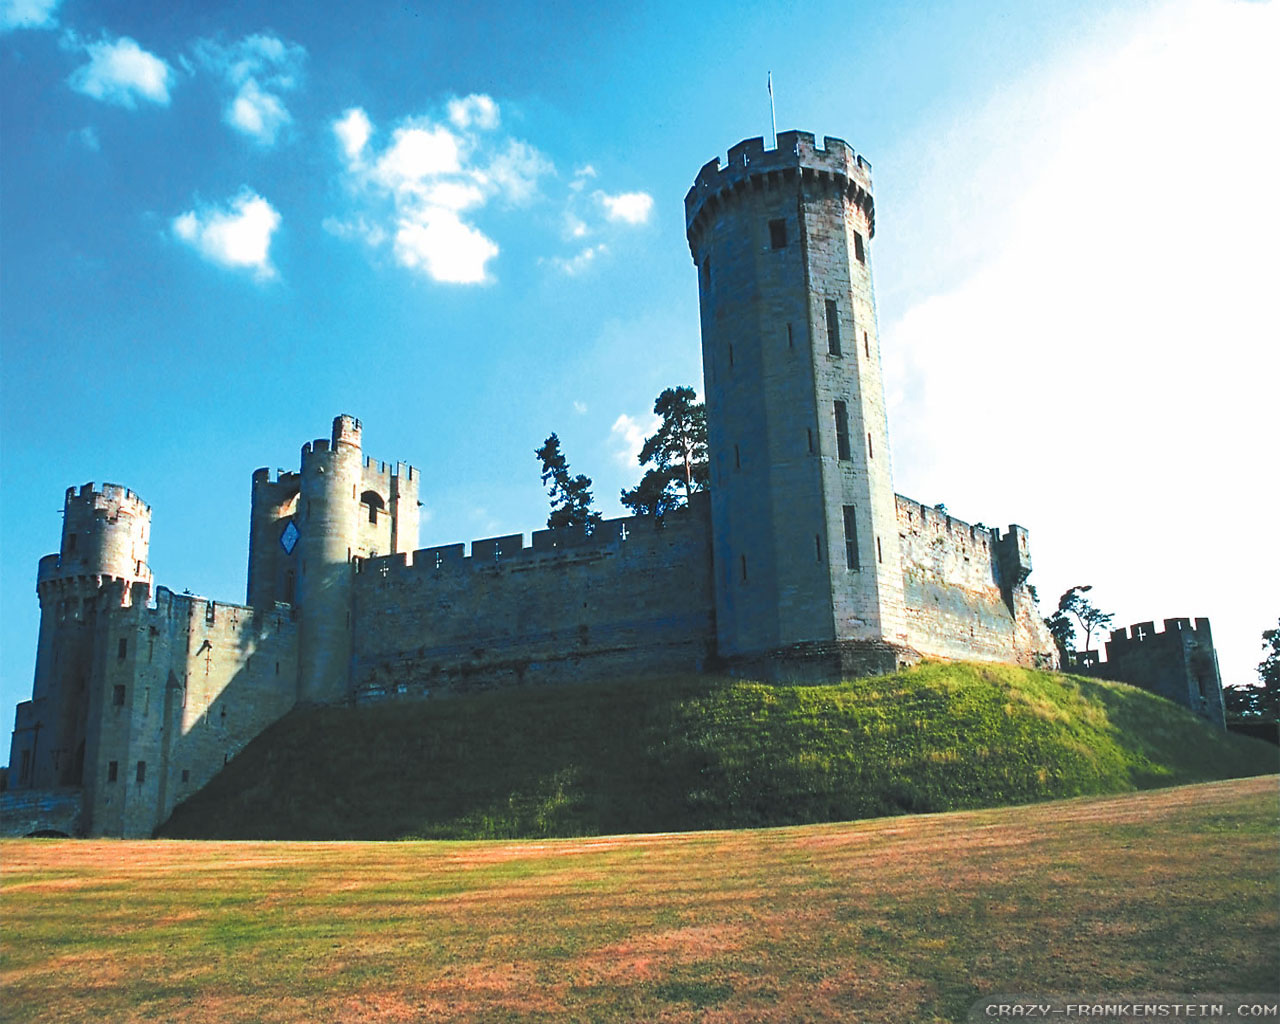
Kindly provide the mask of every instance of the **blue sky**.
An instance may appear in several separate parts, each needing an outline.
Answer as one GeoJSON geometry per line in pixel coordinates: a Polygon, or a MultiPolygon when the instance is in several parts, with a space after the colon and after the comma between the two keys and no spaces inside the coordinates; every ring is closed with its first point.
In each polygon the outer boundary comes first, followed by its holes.
{"type": "Polygon", "coordinates": [[[779,126],[843,137],[873,163],[878,201],[874,261],[897,490],[971,521],[1028,526],[1042,596],[1085,582],[1121,623],[1183,615],[1212,617],[1225,681],[1253,682],[1260,634],[1280,613],[1275,456],[1280,202],[1274,189],[1280,12],[1274,3],[1180,0],[1164,3],[711,3],[446,5],[260,2],[197,6],[0,0],[0,307],[4,420],[0,568],[0,729],[7,738],[15,703],[29,696],[36,634],[35,561],[57,547],[63,489],[86,481],[126,483],[153,506],[151,565],[159,583],[225,600],[243,601],[250,473],[258,466],[296,468],[299,447],[344,411],[363,419],[367,452],[423,470],[423,546],[540,527],[547,514],[532,450],[554,429],[607,515],[640,473],[632,458],[662,387],[700,382],[696,282],[683,235],[682,198],[700,165],[739,140],[770,130],[766,74],[773,71],[779,126]]]}

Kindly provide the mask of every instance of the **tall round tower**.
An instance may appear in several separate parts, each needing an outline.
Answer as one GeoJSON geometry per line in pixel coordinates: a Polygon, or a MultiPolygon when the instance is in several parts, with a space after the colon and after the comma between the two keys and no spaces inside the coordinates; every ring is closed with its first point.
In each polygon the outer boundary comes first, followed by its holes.
{"type": "Polygon", "coordinates": [[[331,440],[320,439],[303,446],[297,510],[294,519],[298,531],[296,556],[298,564],[299,652],[298,700],[306,702],[329,702],[346,696],[351,654],[351,604],[353,557],[360,552],[360,490],[363,464],[360,421],[348,415],[335,417],[331,440]]]}
{"type": "Polygon", "coordinates": [[[698,273],[709,444],[718,642],[721,656],[738,657],[786,651],[802,660],[816,652],[838,652],[841,667],[864,671],[896,664],[895,650],[905,643],[902,575],[870,261],[875,214],[869,165],[842,140],[827,138],[819,149],[811,133],[781,133],[770,151],[758,137],[730,148],[726,166],[714,159],[702,168],[685,200],[688,242],[698,273]]]}
{"type": "Polygon", "coordinates": [[[91,483],[66,490],[60,551],[39,560],[37,588],[41,614],[32,702],[20,729],[15,730],[11,763],[14,785],[35,789],[79,785],[82,779],[95,616],[105,583],[123,580],[127,596],[133,583],[152,584],[152,573],[147,563],[151,510],[136,494],[122,486],[106,483],[99,492],[91,483]]]}

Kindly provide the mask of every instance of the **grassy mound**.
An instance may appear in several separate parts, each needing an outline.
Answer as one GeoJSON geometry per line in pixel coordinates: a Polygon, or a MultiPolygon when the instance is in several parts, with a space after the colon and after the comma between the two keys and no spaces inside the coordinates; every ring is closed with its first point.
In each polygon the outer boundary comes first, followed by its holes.
{"type": "Polygon", "coordinates": [[[771,685],[714,677],[501,691],[454,699],[295,711],[267,730],[202,791],[180,806],[158,834],[175,838],[361,839],[540,837],[781,825],[1020,803],[1274,772],[1278,765],[1274,746],[1211,729],[1184,709],[1130,686],[1001,665],[927,664],[898,674],[831,685],[771,685]]]}

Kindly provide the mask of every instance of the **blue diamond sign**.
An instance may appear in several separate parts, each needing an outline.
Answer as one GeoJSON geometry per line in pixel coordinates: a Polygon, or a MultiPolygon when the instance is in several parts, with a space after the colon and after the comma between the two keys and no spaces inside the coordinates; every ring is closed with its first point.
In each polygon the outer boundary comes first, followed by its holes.
{"type": "Polygon", "coordinates": [[[280,542],[286,553],[291,554],[295,547],[300,535],[299,531],[294,521],[290,519],[280,537],[280,542]]]}

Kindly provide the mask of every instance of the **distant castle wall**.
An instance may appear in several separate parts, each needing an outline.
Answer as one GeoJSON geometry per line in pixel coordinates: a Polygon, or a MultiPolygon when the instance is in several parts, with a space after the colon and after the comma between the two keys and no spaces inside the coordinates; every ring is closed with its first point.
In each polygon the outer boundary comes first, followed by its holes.
{"type": "Polygon", "coordinates": [[[1093,674],[1139,686],[1188,708],[1220,728],[1225,729],[1225,712],[1220,674],[1208,619],[1171,618],[1163,620],[1164,631],[1157,632],[1154,622],[1138,623],[1112,632],[1106,644],[1107,660],[1093,669],[1093,674]]]}
{"type": "Polygon", "coordinates": [[[480,687],[702,670],[715,645],[708,508],[704,497],[696,496],[692,508],[668,514],[660,523],[651,516],[606,520],[590,535],[573,530],[537,531],[526,548],[521,534],[475,541],[467,558],[462,543],[366,560],[355,577],[352,687],[357,700],[401,693],[424,695],[464,691],[480,687]]]}
{"type": "Polygon", "coordinates": [[[208,782],[240,749],[293,706],[296,693],[296,627],[286,606],[269,612],[158,589],[152,606],[146,585],[104,587],[95,624],[94,661],[90,677],[89,742],[85,763],[86,831],[94,835],[147,836],[168,817],[174,806],[208,782]]]}
{"type": "Polygon", "coordinates": [[[908,645],[925,656],[1050,665],[1056,663],[1054,646],[1024,580],[1031,570],[1026,531],[1015,525],[1003,534],[999,529],[966,523],[940,510],[897,495],[897,511],[903,570],[908,645]]]}

